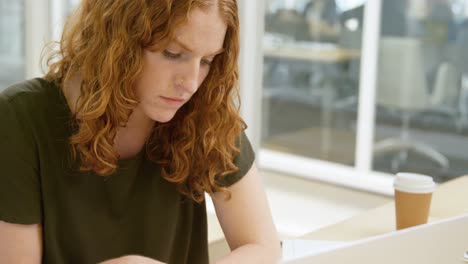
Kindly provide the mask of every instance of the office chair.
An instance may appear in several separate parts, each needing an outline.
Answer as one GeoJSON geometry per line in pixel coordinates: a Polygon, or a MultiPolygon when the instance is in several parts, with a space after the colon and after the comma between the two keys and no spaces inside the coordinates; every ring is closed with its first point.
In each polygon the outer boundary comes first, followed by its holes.
{"type": "Polygon", "coordinates": [[[450,116],[456,117],[458,110],[457,106],[459,97],[461,76],[459,72],[453,64],[447,62],[443,62],[438,68],[435,79],[434,88],[430,100],[430,104],[434,110],[443,112],[450,116]]]}
{"type": "Polygon", "coordinates": [[[392,169],[397,172],[400,162],[406,161],[408,151],[411,150],[432,160],[439,164],[445,171],[449,166],[449,160],[433,147],[410,138],[409,133],[410,118],[416,114],[430,110],[446,101],[451,95],[452,89],[448,94],[444,88],[450,81],[450,66],[443,66],[437,75],[437,86],[432,94],[429,94],[423,66],[423,60],[421,50],[421,45],[419,39],[394,37],[383,37],[380,43],[377,100],[377,104],[386,109],[396,111],[401,114],[402,122],[402,130],[399,138],[389,138],[376,143],[374,147],[374,154],[377,155],[391,151],[398,151],[399,154],[392,161],[392,169]]]}
{"type": "Polygon", "coordinates": [[[459,103],[458,101],[460,115],[459,120],[459,126],[460,130],[464,128],[468,127],[468,18],[461,25],[457,37],[454,54],[451,57],[456,67],[460,71],[461,77],[461,90],[459,96],[459,103]]]}

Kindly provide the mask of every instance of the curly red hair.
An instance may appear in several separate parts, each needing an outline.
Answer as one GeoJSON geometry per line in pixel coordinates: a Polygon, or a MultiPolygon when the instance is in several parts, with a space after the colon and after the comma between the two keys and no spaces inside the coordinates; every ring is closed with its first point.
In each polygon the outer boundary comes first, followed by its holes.
{"type": "Polygon", "coordinates": [[[198,202],[203,201],[205,191],[209,193],[227,190],[219,184],[223,177],[238,170],[233,161],[235,156],[239,154],[238,140],[246,125],[239,115],[238,63],[239,47],[239,20],[236,0],[83,0],[78,8],[67,21],[59,48],[48,59],[49,70],[45,78],[61,86],[78,72],[82,80],[81,91],[75,113],[76,131],[70,139],[73,156],[79,159],[81,171],[94,171],[100,175],[106,176],[114,173],[118,166],[118,154],[113,147],[117,128],[126,124],[132,111],[138,103],[134,88],[142,70],[144,49],[158,47],[162,49],[168,44],[177,28],[187,21],[189,13],[195,8],[217,8],[227,25],[227,30],[224,42],[224,52],[214,59],[210,72],[195,95],[181,108],[169,123],[156,123],[151,136],[146,145],[146,152],[149,159],[161,165],[163,178],[177,185],[180,192],[198,202]]]}

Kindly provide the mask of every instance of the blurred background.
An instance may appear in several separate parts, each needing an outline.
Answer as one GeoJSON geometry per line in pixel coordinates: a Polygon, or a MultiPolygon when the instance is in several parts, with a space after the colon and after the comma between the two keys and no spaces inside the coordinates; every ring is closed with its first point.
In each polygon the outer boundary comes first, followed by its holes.
{"type": "Polygon", "coordinates": [[[357,140],[362,132],[373,138],[372,147],[365,150],[371,157],[370,170],[389,174],[401,171],[409,171],[432,175],[440,183],[466,173],[468,154],[464,151],[467,147],[467,66],[468,0],[382,0],[379,21],[365,21],[364,10],[367,1],[336,0],[272,1],[266,1],[263,43],[263,81],[261,147],[270,150],[351,167],[358,166],[357,140]],[[362,67],[361,58],[369,51],[363,48],[363,31],[365,24],[377,23],[381,26],[379,36],[365,38],[378,47],[375,53],[377,70],[373,76],[369,68],[362,67]],[[358,130],[359,109],[375,108],[374,124],[365,126],[373,131],[358,130]],[[360,84],[363,78],[375,78],[372,88],[376,94],[364,95],[360,84]],[[372,104],[372,107],[360,108],[360,104],[372,104]]]}
{"type": "MultiPolygon", "coordinates": [[[[298,235],[376,206],[389,199],[393,195],[392,182],[394,173],[406,171],[431,175],[439,184],[468,173],[468,8],[468,0],[273,0],[255,1],[241,0],[240,5],[242,50],[240,64],[242,114],[249,126],[248,134],[257,151],[257,163],[265,177],[269,198],[278,228],[284,235],[298,235]],[[323,221],[317,222],[317,213],[323,221]]],[[[0,0],[0,90],[17,81],[41,75],[39,60],[44,43],[59,39],[62,26],[67,16],[78,4],[80,0],[0,0]]]]}

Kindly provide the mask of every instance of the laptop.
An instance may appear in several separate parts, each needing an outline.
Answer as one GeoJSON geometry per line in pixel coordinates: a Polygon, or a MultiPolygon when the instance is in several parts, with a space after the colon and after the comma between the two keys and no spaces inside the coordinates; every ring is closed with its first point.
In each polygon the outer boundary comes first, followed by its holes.
{"type": "Polygon", "coordinates": [[[323,247],[319,250],[312,250],[305,256],[290,259],[282,262],[285,264],[312,264],[316,263],[323,264],[377,264],[464,264],[468,263],[468,214],[460,216],[409,228],[365,239],[352,242],[340,243],[323,247]]]}

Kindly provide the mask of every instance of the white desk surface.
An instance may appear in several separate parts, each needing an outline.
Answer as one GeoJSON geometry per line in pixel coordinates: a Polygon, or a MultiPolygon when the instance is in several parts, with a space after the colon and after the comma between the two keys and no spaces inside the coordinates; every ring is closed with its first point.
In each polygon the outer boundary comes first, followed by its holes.
{"type": "MultiPolygon", "coordinates": [[[[300,237],[300,239],[328,240],[347,241],[357,240],[390,232],[395,231],[395,220],[394,201],[382,206],[358,215],[336,224],[323,228],[300,237]]],[[[433,195],[430,211],[429,222],[448,218],[468,213],[468,175],[444,183],[439,185],[433,195]]]]}

